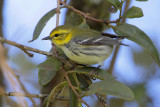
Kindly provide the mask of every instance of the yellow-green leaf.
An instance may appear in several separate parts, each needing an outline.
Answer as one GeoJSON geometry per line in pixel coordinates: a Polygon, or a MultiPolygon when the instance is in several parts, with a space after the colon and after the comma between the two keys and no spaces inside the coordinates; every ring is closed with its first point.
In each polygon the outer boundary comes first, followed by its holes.
{"type": "Polygon", "coordinates": [[[141,8],[133,6],[134,7],[132,7],[125,12],[123,16],[127,18],[138,18],[143,16],[143,12],[141,8]]]}
{"type": "Polygon", "coordinates": [[[85,96],[88,96],[94,94],[98,92],[99,94],[110,95],[116,96],[120,98],[128,100],[132,100],[134,98],[134,94],[133,93],[130,89],[131,88],[129,88],[125,85],[120,82],[110,78],[104,80],[91,84],[89,88],[89,91],[86,91],[85,96]]]}
{"type": "Polygon", "coordinates": [[[80,22],[82,23],[77,26],[77,27],[82,28],[90,29],[90,28],[87,24],[85,19],[82,20],[84,21],[80,22]]]}
{"type": "Polygon", "coordinates": [[[120,36],[126,36],[127,39],[131,40],[136,43],[143,47],[153,58],[155,61],[160,67],[160,63],[159,56],[158,52],[153,43],[151,39],[141,30],[137,27],[136,26],[124,23],[124,24],[117,26],[114,28],[115,33],[120,36]]]}
{"type": "MultiPolygon", "coordinates": [[[[99,74],[97,76],[100,80],[101,78],[101,81],[94,83],[90,84],[89,89],[87,92],[86,90],[84,96],[88,96],[96,93],[97,91],[100,94],[111,95],[119,97],[125,99],[130,100],[134,98],[134,96],[132,92],[127,86],[116,80],[115,79],[112,75],[105,71],[101,69],[99,69],[95,71],[99,74]]],[[[85,68],[81,68],[67,72],[70,73],[77,73],[82,74],[80,73],[84,74],[89,75],[91,71],[95,70],[95,68],[93,67],[83,67],[85,68]]]]}
{"type": "Polygon", "coordinates": [[[30,41],[28,42],[31,42],[37,39],[45,26],[52,16],[53,17],[56,13],[56,9],[58,8],[56,8],[51,10],[43,16],[39,21],[35,28],[33,35],[33,39],[30,41]]]}
{"type": "Polygon", "coordinates": [[[83,17],[76,13],[72,11],[68,12],[70,13],[67,13],[65,21],[65,24],[69,25],[76,26],[80,25],[83,21],[83,17]]]}
{"type": "Polygon", "coordinates": [[[39,81],[39,83],[43,86],[47,85],[54,77],[56,73],[56,70],[57,72],[62,64],[60,61],[54,58],[49,58],[51,59],[48,59],[44,62],[38,65],[39,69],[38,77],[39,81]]]}
{"type": "MultiPolygon", "coordinates": [[[[73,70],[67,72],[70,73],[76,73],[81,74],[90,75],[90,72],[96,69],[97,68],[91,67],[85,67],[77,69],[73,70]]],[[[99,75],[93,74],[92,76],[98,79],[99,79],[103,80],[102,76],[103,77],[101,74],[101,72],[99,75]]],[[[96,70],[96,71],[100,72],[102,70],[100,69],[96,70]]]]}
{"type": "Polygon", "coordinates": [[[55,100],[57,93],[67,85],[69,84],[67,83],[69,82],[65,81],[61,83],[56,86],[51,92],[48,97],[48,98],[46,102],[47,103],[46,107],[49,107],[49,104],[55,100]]]}
{"type": "Polygon", "coordinates": [[[115,7],[118,9],[119,9],[120,5],[121,4],[119,0],[106,0],[109,2],[115,7]]]}

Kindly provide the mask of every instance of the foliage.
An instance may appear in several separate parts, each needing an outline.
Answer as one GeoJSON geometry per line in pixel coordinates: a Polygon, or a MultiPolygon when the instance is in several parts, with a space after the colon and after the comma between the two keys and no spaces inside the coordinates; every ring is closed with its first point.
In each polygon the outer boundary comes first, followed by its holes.
{"type": "Polygon", "coordinates": [[[50,58],[52,59],[48,59],[44,62],[38,65],[39,69],[38,77],[39,79],[39,83],[43,86],[47,85],[54,77],[56,74],[57,70],[59,70],[59,67],[63,64],[61,62],[54,58],[50,58]]]}
{"type": "Polygon", "coordinates": [[[123,16],[127,18],[138,18],[143,16],[143,10],[142,12],[141,8],[133,6],[134,7],[132,7],[129,9],[127,11],[123,16]]]}
{"type": "Polygon", "coordinates": [[[115,33],[118,33],[116,34],[123,36],[121,35],[125,35],[127,39],[131,40],[143,47],[153,58],[159,65],[160,66],[159,56],[158,52],[150,38],[141,30],[138,28],[136,26],[124,23],[124,24],[117,26],[114,28],[115,33]]]}
{"type": "MultiPolygon", "coordinates": [[[[93,77],[99,79],[99,80],[100,81],[91,83],[93,82],[88,83],[89,87],[88,85],[85,90],[81,88],[81,85],[85,85],[83,83],[88,82],[88,78],[82,79],[75,74],[77,74],[90,75],[90,71],[94,70],[96,68],[86,67],[76,67],[75,70],[71,70],[71,69],[67,64],[62,62],[58,59],[54,58],[48,58],[47,60],[39,65],[40,70],[39,71],[39,81],[42,86],[44,86],[48,84],[51,80],[55,78],[55,75],[57,71],[61,70],[63,66],[66,70],[67,74],[73,75],[72,76],[71,83],[76,83],[76,85],[72,84],[77,91],[80,96],[83,97],[98,93],[100,94],[107,95],[111,95],[127,100],[131,100],[135,97],[134,96],[131,90],[124,84],[116,80],[115,79],[114,77],[104,70],[100,69],[96,70],[98,71],[98,75],[93,75],[93,77]],[[81,81],[79,80],[83,80],[83,82],[81,81]]],[[[141,30],[137,27],[126,23],[122,23],[121,19],[126,18],[138,18],[143,16],[143,12],[140,7],[136,7],[134,6],[129,9],[122,15],[122,10],[124,2],[125,1],[113,0],[107,0],[109,3],[113,5],[116,9],[120,11],[120,14],[118,18],[117,17],[116,25],[113,26],[112,24],[108,23],[108,26],[112,28],[116,34],[120,36],[124,36],[128,39],[136,43],[141,46],[152,56],[156,63],[160,66],[160,63],[159,56],[158,52],[150,38],[141,30]]],[[[34,32],[33,39],[32,41],[37,39],[39,36],[42,30],[45,26],[49,19],[56,14],[56,8],[55,8],[43,16],[37,25],[34,32]]],[[[85,28],[89,29],[90,27],[82,16],[77,16],[80,14],[75,13],[71,14],[73,15],[71,23],[73,23],[72,21],[78,20],[78,21],[74,26],[82,27],[85,28]],[[79,17],[78,19],[76,18],[79,17]]],[[[55,86],[54,87],[50,94],[50,98],[48,103],[50,103],[51,99],[55,96],[57,91],[56,92],[58,86],[60,86],[62,90],[66,85],[70,86],[69,83],[64,80],[65,81],[55,86]]],[[[136,0],[139,1],[147,1],[145,0],[136,0]]],[[[64,6],[68,8],[70,7],[64,6]]],[[[74,98],[69,97],[72,99],[74,98]]],[[[72,93],[71,96],[73,95],[72,93]]]]}
{"type": "MultiPolygon", "coordinates": [[[[135,97],[134,96],[131,90],[126,86],[118,81],[115,80],[113,76],[104,70],[100,69],[98,69],[97,72],[98,72],[98,76],[94,75],[97,79],[98,78],[102,80],[91,84],[88,88],[89,88],[89,90],[85,92],[83,96],[87,96],[97,93],[107,95],[111,95],[119,97],[124,99],[131,100],[135,97]]],[[[86,67],[84,68],[77,69],[75,70],[69,71],[69,73],[76,73],[89,75],[90,71],[94,70],[96,68],[90,67],[86,67]]]]}

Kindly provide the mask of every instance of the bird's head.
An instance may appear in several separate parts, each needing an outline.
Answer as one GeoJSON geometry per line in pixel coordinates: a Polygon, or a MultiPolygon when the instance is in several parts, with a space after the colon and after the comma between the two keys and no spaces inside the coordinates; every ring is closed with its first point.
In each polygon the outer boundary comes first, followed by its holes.
{"type": "Polygon", "coordinates": [[[55,45],[59,46],[62,46],[67,43],[71,40],[72,36],[71,31],[75,28],[73,26],[65,25],[61,25],[63,26],[59,26],[52,30],[49,36],[46,37],[41,40],[51,40],[51,43],[52,41],[55,45]]]}

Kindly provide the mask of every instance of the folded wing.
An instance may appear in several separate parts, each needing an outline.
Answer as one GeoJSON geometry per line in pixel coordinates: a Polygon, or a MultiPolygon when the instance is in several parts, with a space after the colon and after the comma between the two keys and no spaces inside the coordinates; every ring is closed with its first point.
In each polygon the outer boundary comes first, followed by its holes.
{"type": "Polygon", "coordinates": [[[103,36],[95,36],[93,37],[86,37],[88,38],[84,37],[79,37],[74,39],[75,43],[82,45],[98,45],[96,46],[103,45],[122,45],[129,46],[127,45],[126,45],[120,42],[121,39],[120,38],[114,39],[109,37],[103,36]]]}

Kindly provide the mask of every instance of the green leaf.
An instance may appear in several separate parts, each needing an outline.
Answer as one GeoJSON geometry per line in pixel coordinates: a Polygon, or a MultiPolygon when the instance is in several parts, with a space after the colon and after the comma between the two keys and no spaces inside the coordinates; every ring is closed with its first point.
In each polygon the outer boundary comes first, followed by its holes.
{"type": "Polygon", "coordinates": [[[85,19],[83,17],[83,21],[81,22],[82,23],[77,26],[79,28],[83,28],[90,29],[90,28],[87,24],[85,19]]]}
{"type": "Polygon", "coordinates": [[[62,63],[60,61],[55,58],[50,58],[48,59],[42,63],[38,65],[38,68],[45,70],[58,70],[62,63]]]}
{"type": "Polygon", "coordinates": [[[46,102],[47,103],[46,107],[49,107],[49,104],[55,100],[57,93],[67,85],[69,84],[67,83],[69,82],[65,81],[61,83],[56,86],[51,92],[48,97],[48,98],[46,102]]]}
{"type": "MultiPolygon", "coordinates": [[[[71,88],[69,88],[70,97],[68,98],[70,99],[69,102],[69,107],[77,107],[78,103],[78,98],[77,97],[71,88]]],[[[70,80],[72,85],[76,87],[77,87],[77,84],[75,80],[74,75],[70,74],[68,74],[68,76],[70,80]]],[[[78,93],[78,90],[77,91],[78,93]]]]}
{"type": "Polygon", "coordinates": [[[56,10],[58,8],[53,9],[47,13],[41,18],[36,26],[36,27],[33,34],[33,39],[30,41],[28,42],[31,42],[37,39],[45,26],[50,19],[52,17],[56,14],[56,10]]]}
{"type": "Polygon", "coordinates": [[[127,39],[131,40],[136,43],[143,47],[153,58],[158,65],[160,66],[160,63],[159,56],[158,52],[150,38],[141,30],[137,27],[136,26],[124,23],[124,24],[117,26],[114,28],[114,31],[117,35],[122,36],[126,36],[127,39]]]}
{"type": "Polygon", "coordinates": [[[109,2],[115,7],[118,9],[119,9],[120,5],[121,4],[119,0],[106,0],[109,2]]]}
{"type": "Polygon", "coordinates": [[[78,98],[77,97],[71,88],[69,89],[70,93],[70,96],[69,107],[77,107],[78,103],[78,98]]]}
{"type": "Polygon", "coordinates": [[[65,24],[79,27],[80,28],[84,28],[89,29],[89,27],[86,22],[86,19],[82,17],[82,16],[74,12],[70,11],[70,13],[68,13],[65,21],[65,24]]]}
{"type": "MultiPolygon", "coordinates": [[[[97,91],[100,94],[111,95],[116,96],[121,98],[130,100],[134,98],[134,96],[131,90],[126,86],[118,81],[116,81],[114,77],[112,75],[105,71],[101,69],[97,69],[99,70],[95,70],[98,72],[98,76],[97,77],[102,79],[103,80],[95,83],[93,83],[89,86],[89,90],[87,92],[86,90],[84,96],[88,96],[96,93],[97,91]]],[[[91,71],[95,69],[94,67],[83,67],[85,68],[81,68],[74,70],[70,71],[67,73],[71,73],[88,74],[89,75],[91,71]]]]}
{"type": "Polygon", "coordinates": [[[97,82],[96,82],[90,85],[88,92],[87,90],[84,95],[87,96],[94,94],[98,92],[99,94],[110,95],[116,96],[122,98],[122,99],[131,100],[134,98],[134,94],[133,93],[130,89],[131,88],[129,88],[125,85],[120,82],[115,80],[112,78],[105,78],[107,79],[97,82]]]}
{"type": "Polygon", "coordinates": [[[127,18],[138,18],[143,16],[143,12],[141,8],[133,6],[132,8],[131,6],[131,8],[126,11],[128,12],[125,12],[123,16],[127,18]]]}
{"type": "MultiPolygon", "coordinates": [[[[76,73],[81,74],[90,75],[90,72],[96,69],[95,67],[84,67],[82,68],[77,69],[73,70],[67,72],[70,73],[76,73]]],[[[101,73],[98,72],[100,72],[103,70],[101,69],[97,69],[99,70],[95,70],[99,73],[98,74],[98,76],[94,74],[92,76],[98,79],[104,80],[102,79],[106,78],[102,75],[101,74],[101,73]]],[[[108,72],[108,74],[109,74],[109,73],[108,72]]]]}
{"type": "Polygon", "coordinates": [[[70,11],[66,14],[65,23],[67,25],[77,26],[80,25],[83,21],[83,17],[76,13],[72,11],[70,11]]]}
{"type": "Polygon", "coordinates": [[[54,77],[56,73],[56,70],[57,72],[62,64],[60,61],[54,58],[49,58],[51,59],[48,59],[44,62],[38,65],[39,69],[38,77],[39,81],[39,83],[43,86],[47,85],[54,77]]]}

